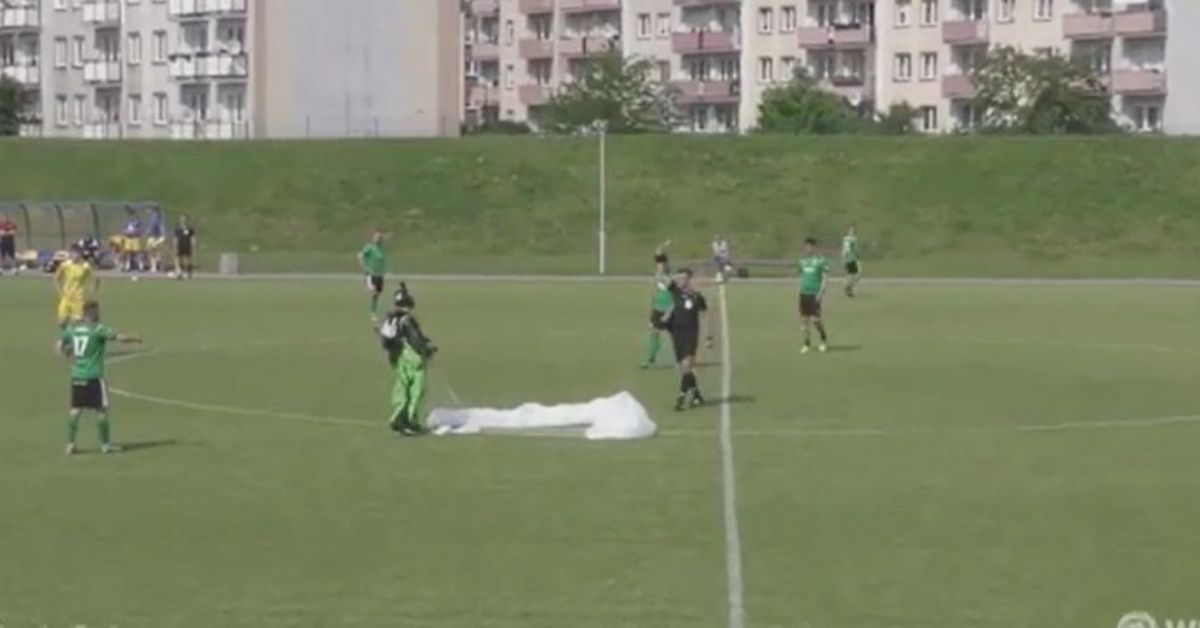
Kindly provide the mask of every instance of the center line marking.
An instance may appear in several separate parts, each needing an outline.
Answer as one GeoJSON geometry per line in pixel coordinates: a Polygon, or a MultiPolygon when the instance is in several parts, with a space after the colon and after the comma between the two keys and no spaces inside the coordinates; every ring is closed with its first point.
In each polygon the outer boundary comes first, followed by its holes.
{"type": "Polygon", "coordinates": [[[725,537],[725,550],[728,604],[728,628],[744,628],[746,624],[740,531],[737,513],[736,482],[733,453],[731,396],[732,392],[732,368],[728,310],[725,285],[721,285],[718,290],[721,320],[722,394],[720,425],[720,444],[722,467],[723,514],[725,537]]]}

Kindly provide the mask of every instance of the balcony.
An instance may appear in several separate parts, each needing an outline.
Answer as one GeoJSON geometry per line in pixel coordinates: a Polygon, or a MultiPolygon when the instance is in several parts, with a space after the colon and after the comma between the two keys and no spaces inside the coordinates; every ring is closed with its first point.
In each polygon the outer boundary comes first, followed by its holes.
{"type": "Polygon", "coordinates": [[[478,61],[494,60],[499,58],[499,47],[497,43],[488,41],[478,41],[472,45],[471,52],[471,59],[478,61]]]}
{"type": "Polygon", "coordinates": [[[84,80],[90,83],[119,83],[122,79],[122,63],[118,60],[90,60],[85,63],[84,68],[84,80]]]}
{"type": "Polygon", "coordinates": [[[1118,94],[1136,96],[1150,96],[1167,94],[1166,74],[1160,70],[1148,69],[1119,69],[1113,71],[1111,78],[1112,91],[1118,94]]]}
{"type": "Polygon", "coordinates": [[[821,88],[851,102],[856,105],[866,100],[872,99],[874,92],[873,87],[874,83],[872,75],[860,74],[840,74],[829,77],[819,83],[821,88]]]}
{"type": "Polygon", "coordinates": [[[499,89],[492,85],[477,85],[471,87],[468,92],[467,99],[467,107],[470,109],[478,109],[489,106],[499,106],[499,89]]]}
{"type": "Polygon", "coordinates": [[[552,41],[548,39],[523,39],[519,41],[518,50],[520,58],[525,59],[529,59],[552,58],[554,46],[552,41]]]}
{"type": "Polygon", "coordinates": [[[943,98],[952,99],[971,99],[976,96],[977,90],[969,76],[961,74],[947,75],[942,78],[942,92],[943,98]]]}
{"type": "Polygon", "coordinates": [[[39,85],[41,77],[40,68],[35,65],[15,65],[0,67],[0,75],[8,78],[25,87],[35,87],[39,85]]]}
{"type": "Polygon", "coordinates": [[[1083,14],[1069,14],[1064,17],[1064,37],[1068,39],[1095,39],[1112,37],[1114,32],[1114,19],[1111,14],[1095,13],[1085,13],[1083,14]]]}
{"type": "Polygon", "coordinates": [[[224,79],[237,80],[247,78],[249,69],[248,59],[245,54],[233,54],[226,52],[213,53],[205,52],[195,52],[193,53],[178,53],[170,56],[168,69],[169,75],[172,79],[184,81],[193,81],[205,79],[224,79]]]}
{"type": "Polygon", "coordinates": [[[942,30],[943,42],[948,45],[961,45],[984,44],[989,43],[989,34],[988,23],[981,21],[964,20],[960,21],[948,21],[943,23],[942,30]]]}
{"type": "Polygon", "coordinates": [[[498,14],[499,10],[499,0],[473,0],[471,3],[471,10],[473,15],[480,16],[490,16],[498,14]]]}
{"type": "Polygon", "coordinates": [[[172,18],[181,19],[203,17],[211,15],[228,14],[246,14],[248,0],[169,0],[168,15],[172,18]]]}
{"type": "Polygon", "coordinates": [[[39,27],[40,23],[40,16],[37,8],[33,7],[12,7],[10,8],[0,8],[0,31],[7,30],[18,30],[35,29],[39,27]]]}
{"type": "Polygon", "coordinates": [[[702,31],[698,32],[672,33],[672,49],[675,54],[731,53],[739,50],[739,38],[737,33],[733,31],[702,31]]]}
{"type": "Polygon", "coordinates": [[[737,5],[741,4],[741,0],[673,0],[673,4],[678,7],[685,8],[697,8],[713,6],[733,5],[737,5]]]}
{"type": "Polygon", "coordinates": [[[621,7],[621,0],[559,0],[559,8],[565,14],[573,14],[594,12],[615,11],[619,11],[621,7]]]}
{"type": "Polygon", "coordinates": [[[99,27],[119,24],[121,17],[121,8],[119,2],[111,1],[94,1],[83,5],[83,19],[84,23],[99,27]]]}
{"type": "Polygon", "coordinates": [[[549,13],[553,12],[554,6],[553,0],[519,0],[518,7],[519,12],[525,14],[534,14],[549,13]]]}
{"type": "Polygon", "coordinates": [[[841,25],[825,27],[804,27],[798,28],[798,38],[800,46],[806,48],[862,48],[871,45],[873,40],[872,29],[866,25],[854,24],[856,25],[841,25]]]}
{"type": "Polygon", "coordinates": [[[675,101],[681,105],[718,104],[737,104],[740,99],[740,84],[735,80],[703,81],[695,80],[673,81],[671,85],[675,92],[675,101]]]}
{"type": "Polygon", "coordinates": [[[518,91],[518,97],[521,103],[531,107],[542,106],[548,103],[550,98],[550,89],[549,85],[529,84],[519,86],[518,91]]]}
{"type": "Polygon", "coordinates": [[[179,140],[221,140],[246,139],[250,137],[249,123],[245,121],[236,122],[224,120],[200,120],[188,118],[174,120],[170,125],[172,139],[179,140]]]}
{"type": "Polygon", "coordinates": [[[107,139],[120,139],[122,136],[121,124],[117,121],[107,121],[86,124],[83,128],[83,137],[86,139],[94,139],[98,140],[107,139]]]}
{"type": "Polygon", "coordinates": [[[559,53],[566,57],[575,58],[602,55],[612,51],[616,45],[615,41],[605,37],[591,36],[583,36],[581,37],[568,37],[561,40],[559,44],[559,53]]]}
{"type": "Polygon", "coordinates": [[[1148,10],[1144,11],[1134,11],[1114,14],[1114,29],[1117,34],[1126,37],[1155,37],[1165,35],[1167,27],[1167,13],[1163,10],[1148,10]]]}

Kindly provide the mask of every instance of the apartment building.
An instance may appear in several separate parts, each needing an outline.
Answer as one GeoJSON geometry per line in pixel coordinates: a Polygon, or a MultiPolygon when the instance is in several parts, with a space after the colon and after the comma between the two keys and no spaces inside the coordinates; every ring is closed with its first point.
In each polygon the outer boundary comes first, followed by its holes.
{"type": "Polygon", "coordinates": [[[217,139],[376,136],[441,136],[457,134],[460,114],[461,22],[458,7],[443,0],[99,0],[0,0],[0,71],[27,87],[36,123],[21,129],[24,135],[105,139],[217,139]]]}
{"type": "Polygon", "coordinates": [[[467,19],[467,120],[534,120],[552,91],[576,76],[590,54],[616,47],[626,54],[654,60],[657,78],[672,86],[683,118],[680,130],[700,132],[744,131],[753,127],[764,90],[790,79],[800,67],[824,87],[867,109],[885,110],[893,104],[906,103],[919,108],[918,127],[931,134],[969,129],[981,123],[984,113],[972,105],[971,72],[993,46],[1013,46],[1028,52],[1055,51],[1088,61],[1108,81],[1118,122],[1134,130],[1200,135],[1200,18],[1198,0],[473,0],[467,19]]]}

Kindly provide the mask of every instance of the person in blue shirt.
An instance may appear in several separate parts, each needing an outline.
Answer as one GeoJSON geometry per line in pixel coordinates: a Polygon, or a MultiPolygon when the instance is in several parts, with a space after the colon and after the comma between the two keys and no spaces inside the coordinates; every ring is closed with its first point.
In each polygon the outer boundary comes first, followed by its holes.
{"type": "Polygon", "coordinates": [[[149,258],[151,273],[161,273],[164,263],[162,248],[166,242],[164,218],[161,208],[153,207],[150,211],[149,223],[146,233],[146,244],[149,258]]]}
{"type": "Polygon", "coordinates": [[[133,207],[127,207],[127,218],[122,228],[123,243],[122,252],[122,271],[127,272],[134,272],[142,268],[141,260],[143,248],[142,243],[142,223],[133,207]]]}

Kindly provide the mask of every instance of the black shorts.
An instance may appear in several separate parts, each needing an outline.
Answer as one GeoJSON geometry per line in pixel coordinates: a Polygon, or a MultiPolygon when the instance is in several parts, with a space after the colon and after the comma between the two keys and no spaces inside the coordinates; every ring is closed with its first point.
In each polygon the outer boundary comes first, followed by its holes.
{"type": "Polygon", "coordinates": [[[182,258],[191,258],[193,254],[192,248],[189,246],[181,246],[176,248],[176,256],[182,258]]]}
{"type": "Polygon", "coordinates": [[[817,318],[821,317],[821,303],[817,295],[807,294],[800,294],[799,307],[801,316],[817,318]]]}
{"type": "Polygon", "coordinates": [[[0,258],[11,258],[15,257],[16,249],[15,237],[10,235],[0,236],[0,258]]]}
{"type": "Polygon", "coordinates": [[[848,274],[853,275],[858,275],[860,271],[859,263],[857,261],[845,262],[845,269],[848,274]]]}
{"type": "Polygon", "coordinates": [[[653,329],[660,330],[666,329],[666,325],[663,319],[665,312],[661,312],[656,310],[652,310],[649,318],[650,324],[653,329]]]}
{"type": "Polygon", "coordinates": [[[82,409],[103,410],[107,408],[107,387],[104,379],[87,379],[83,380],[73,379],[71,383],[71,409],[82,409]]]}
{"type": "Polygon", "coordinates": [[[672,341],[677,362],[681,362],[685,359],[695,357],[698,348],[699,330],[672,330],[671,335],[672,341]]]}
{"type": "Polygon", "coordinates": [[[384,288],[384,277],[379,275],[368,275],[366,279],[368,289],[377,294],[382,293],[384,288]]]}

